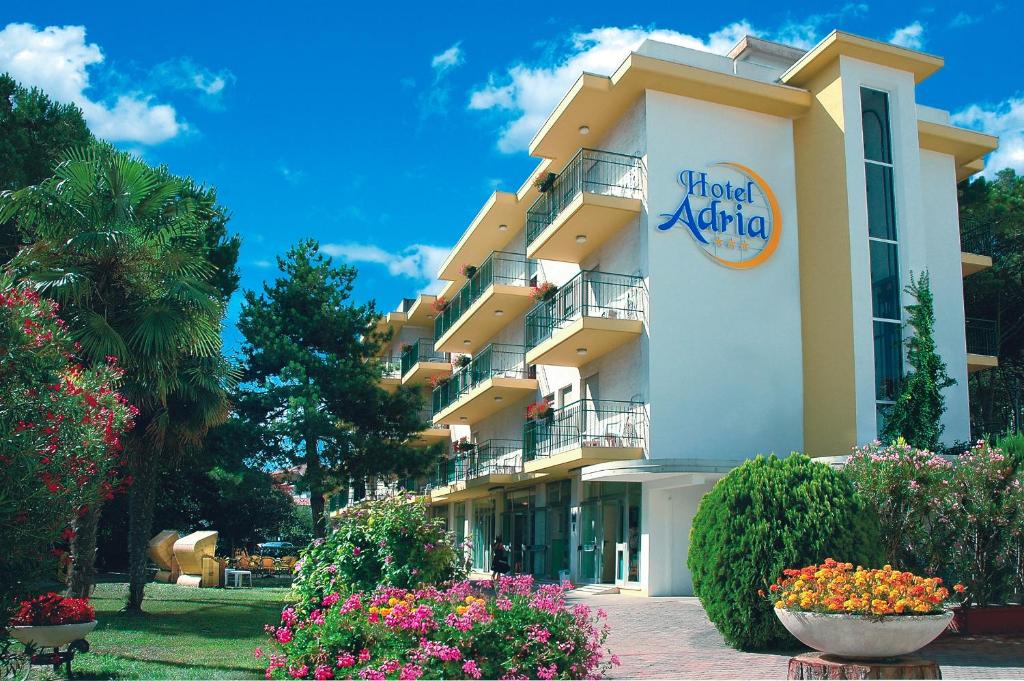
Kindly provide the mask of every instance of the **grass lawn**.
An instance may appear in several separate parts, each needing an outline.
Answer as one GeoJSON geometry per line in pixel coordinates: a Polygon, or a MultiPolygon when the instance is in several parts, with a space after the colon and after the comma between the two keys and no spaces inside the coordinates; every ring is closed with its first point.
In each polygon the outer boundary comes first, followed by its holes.
{"type": "MultiPolygon", "coordinates": [[[[265,665],[253,657],[253,648],[267,644],[263,624],[278,622],[281,610],[289,595],[288,586],[263,586],[258,578],[253,589],[199,589],[152,583],[147,585],[143,615],[129,615],[119,612],[126,599],[127,583],[100,583],[91,601],[97,612],[98,627],[88,636],[91,652],[76,656],[72,666],[76,678],[97,679],[237,679],[262,678],[265,665]]],[[[41,678],[61,678],[45,668],[41,678]]],[[[287,584],[282,580],[276,580],[276,585],[287,584]]]]}

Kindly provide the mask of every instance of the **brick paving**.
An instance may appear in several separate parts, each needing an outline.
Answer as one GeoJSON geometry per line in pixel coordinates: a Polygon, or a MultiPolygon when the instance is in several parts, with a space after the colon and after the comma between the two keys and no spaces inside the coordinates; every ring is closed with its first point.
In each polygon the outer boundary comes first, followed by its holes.
{"type": "MultiPolygon", "coordinates": [[[[697,598],[645,598],[627,595],[578,595],[571,599],[606,610],[612,630],[609,640],[610,648],[622,659],[622,665],[609,673],[608,678],[650,679],[657,678],[744,679],[786,679],[788,659],[798,651],[771,653],[743,653],[728,647],[706,616],[697,598]]],[[[1024,679],[1024,637],[951,637],[939,640],[923,650],[919,655],[939,662],[944,679],[1024,679]]]]}

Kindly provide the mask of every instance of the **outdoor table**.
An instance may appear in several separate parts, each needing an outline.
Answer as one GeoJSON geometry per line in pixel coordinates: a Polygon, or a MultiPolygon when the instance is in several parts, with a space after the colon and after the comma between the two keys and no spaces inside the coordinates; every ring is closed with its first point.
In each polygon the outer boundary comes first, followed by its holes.
{"type": "Polygon", "coordinates": [[[227,586],[233,579],[235,588],[242,588],[242,577],[248,577],[250,587],[253,587],[252,576],[252,572],[248,570],[226,569],[225,572],[225,586],[227,586]]]}

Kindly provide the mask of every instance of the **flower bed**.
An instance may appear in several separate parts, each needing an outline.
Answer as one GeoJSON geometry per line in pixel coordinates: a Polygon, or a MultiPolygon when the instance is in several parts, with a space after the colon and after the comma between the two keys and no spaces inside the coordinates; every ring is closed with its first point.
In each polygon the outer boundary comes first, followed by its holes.
{"type": "MultiPolygon", "coordinates": [[[[425,678],[519,679],[594,678],[618,662],[614,655],[606,658],[607,625],[601,623],[603,612],[592,613],[585,604],[566,608],[563,585],[544,585],[534,591],[531,576],[502,577],[495,598],[484,597],[466,580],[445,588],[425,587],[414,590],[382,587],[371,593],[354,593],[345,597],[335,591],[316,602],[299,604],[284,610],[279,626],[266,626],[278,651],[268,655],[267,679],[312,678],[412,679],[425,678]]],[[[257,648],[257,658],[265,655],[257,648]]]]}

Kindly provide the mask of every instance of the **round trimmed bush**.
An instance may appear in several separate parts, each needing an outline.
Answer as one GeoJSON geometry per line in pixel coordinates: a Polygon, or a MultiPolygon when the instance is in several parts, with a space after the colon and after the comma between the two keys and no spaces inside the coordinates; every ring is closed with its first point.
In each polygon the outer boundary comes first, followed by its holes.
{"type": "Polygon", "coordinates": [[[317,539],[303,552],[297,565],[293,586],[301,605],[318,602],[327,595],[338,592],[371,591],[378,586],[412,588],[422,584],[438,584],[462,578],[465,574],[465,559],[462,547],[456,545],[453,534],[445,530],[443,521],[431,517],[424,501],[394,497],[371,502],[343,509],[332,533],[325,539],[317,539]]]}
{"type": "Polygon", "coordinates": [[[758,593],[766,590],[785,568],[816,564],[827,558],[869,566],[880,565],[882,556],[878,522],[845,475],[803,455],[795,454],[783,459],[758,456],[730,472],[702,499],[693,523],[687,564],[692,573],[693,587],[711,621],[731,646],[747,651],[796,643],[775,617],[771,603],[758,593]]]}

